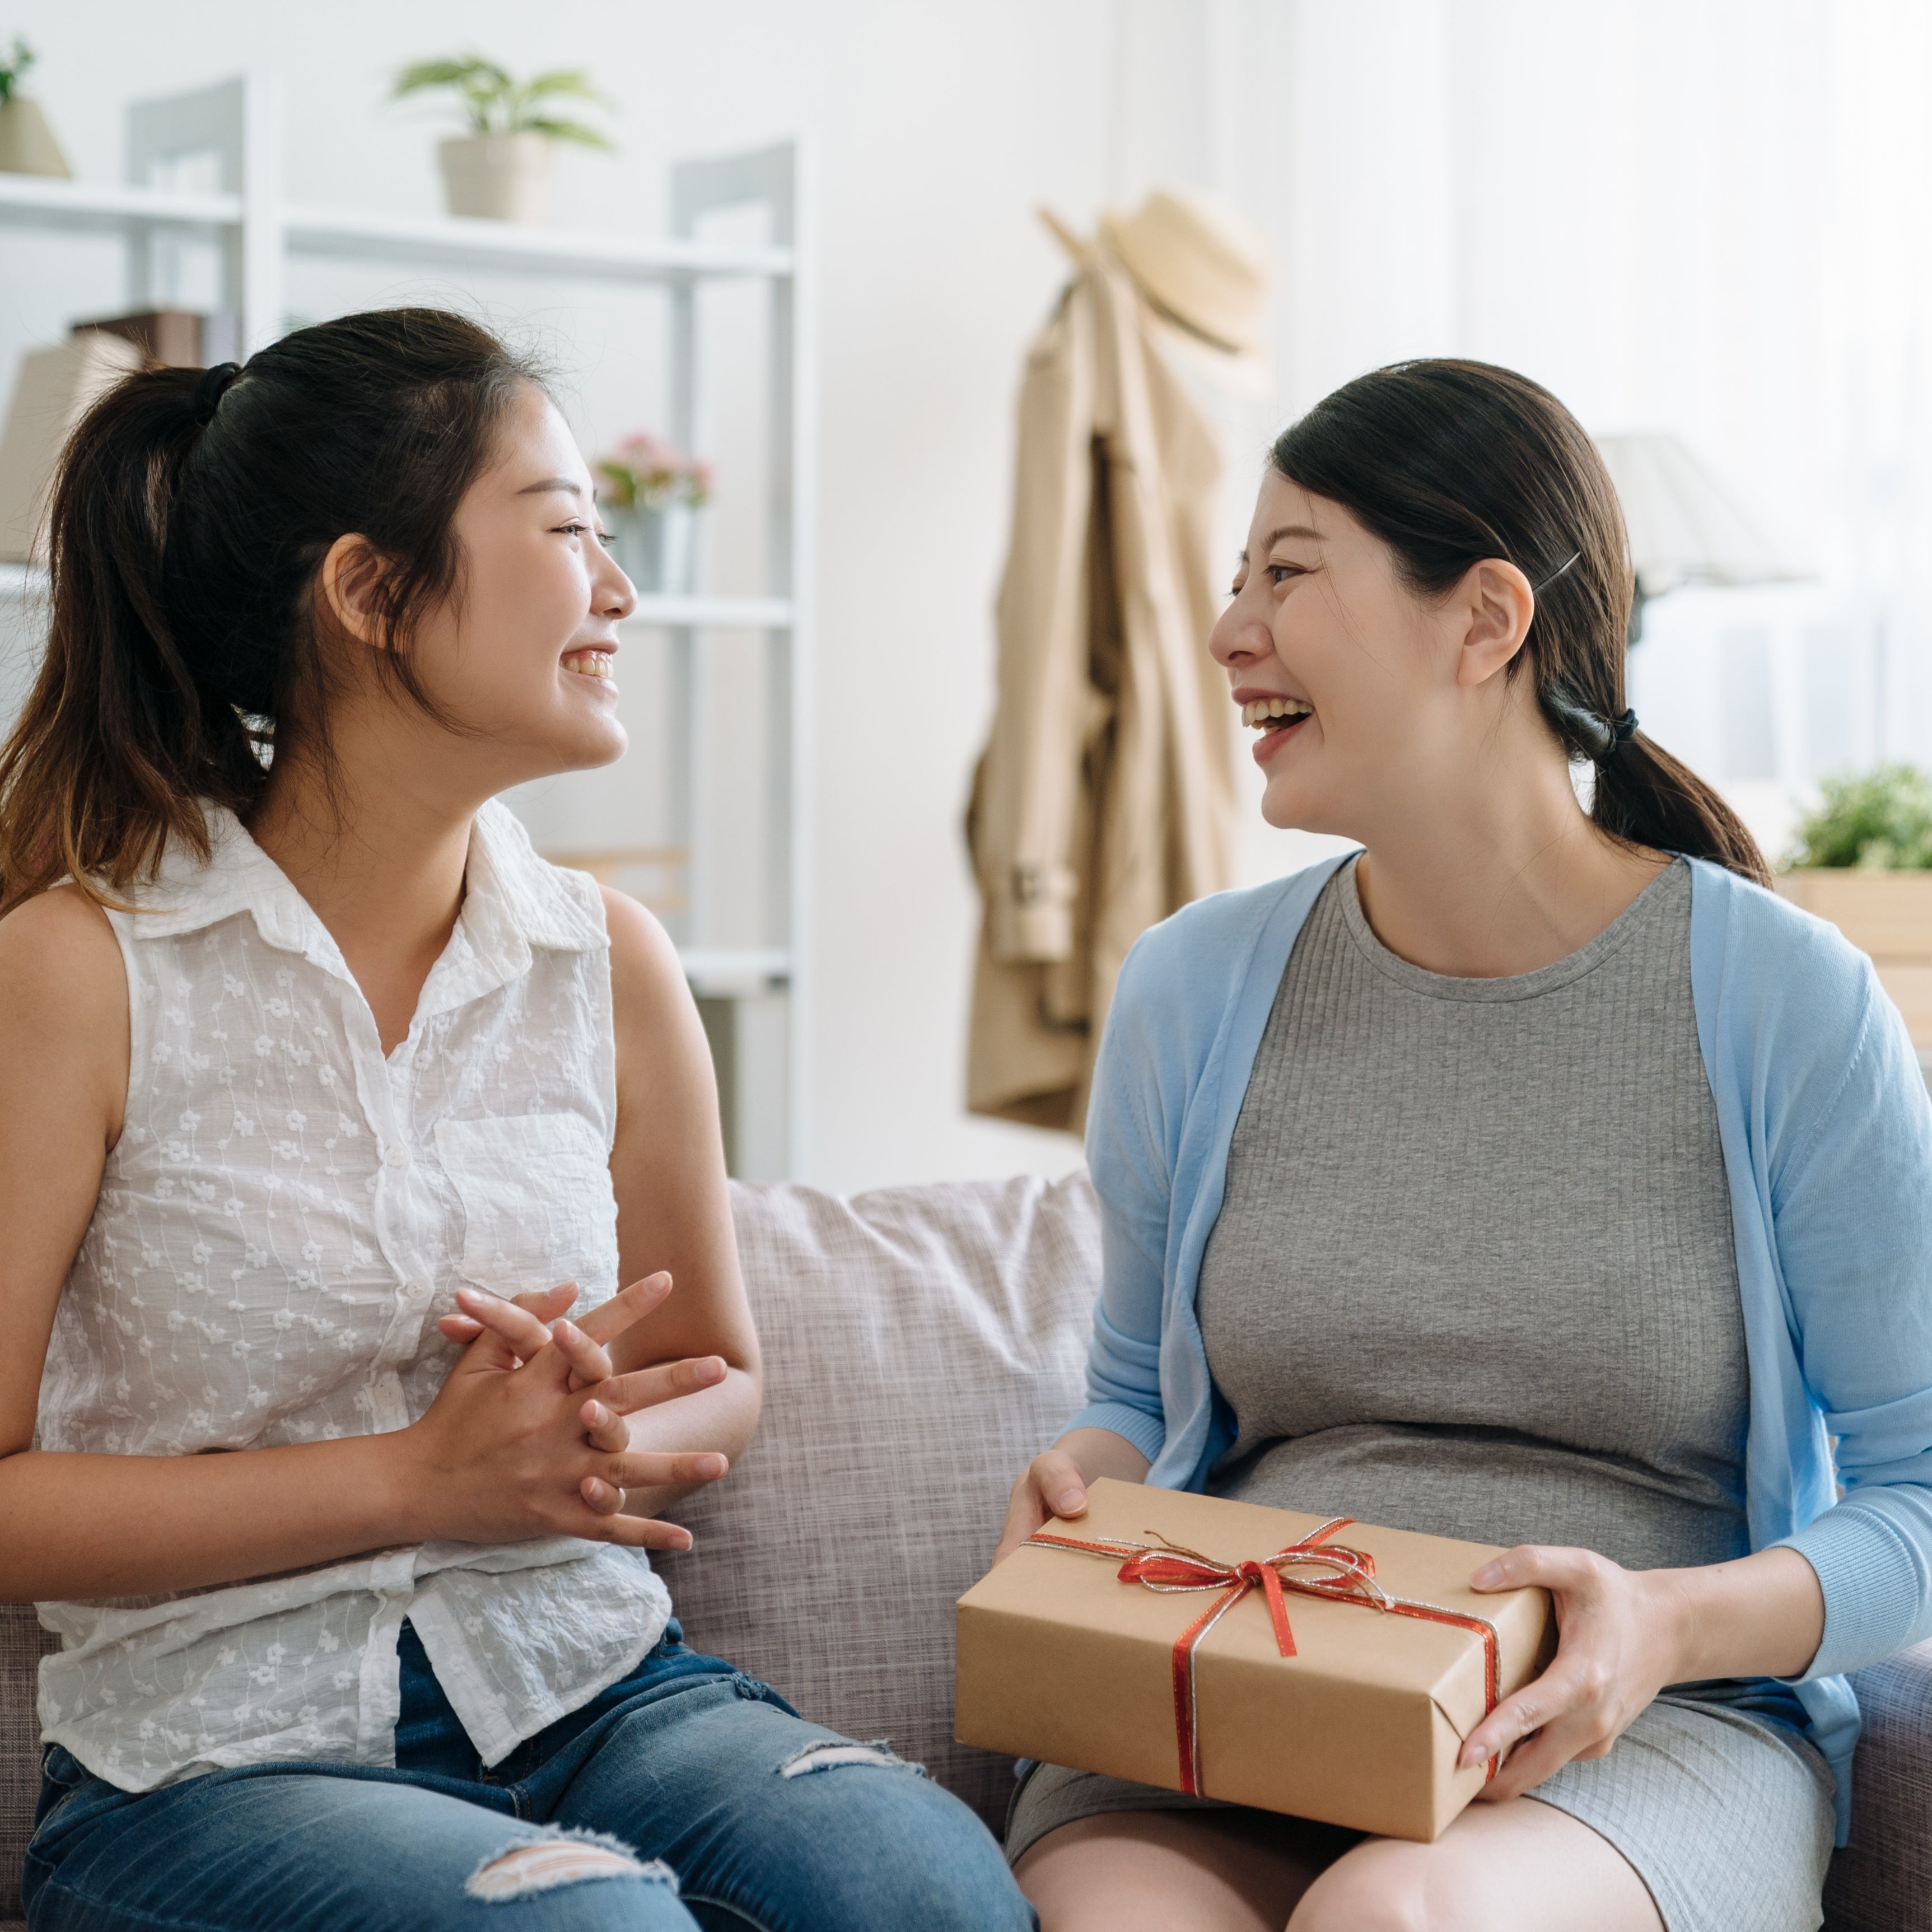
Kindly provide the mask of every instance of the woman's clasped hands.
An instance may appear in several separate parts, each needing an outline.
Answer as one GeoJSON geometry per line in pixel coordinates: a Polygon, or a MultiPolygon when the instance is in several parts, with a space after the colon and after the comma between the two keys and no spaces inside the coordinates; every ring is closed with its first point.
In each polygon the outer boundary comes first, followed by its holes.
{"type": "Polygon", "coordinates": [[[671,1276],[662,1272],[632,1284],[574,1323],[564,1317],[579,1293],[574,1283],[508,1298],[466,1287],[457,1291],[458,1311],[438,1322],[446,1339],[469,1343],[427,1412],[403,1435],[420,1480],[426,1535],[482,1544],[562,1534],[630,1546],[682,1552],[692,1546],[690,1532],[671,1523],[623,1513],[626,1490],[680,1490],[724,1475],[728,1460],[716,1452],[640,1450],[633,1446],[630,1416],[724,1382],[728,1365],[718,1356],[674,1360],[618,1375],[608,1346],[657,1308],[672,1290],[671,1276]]]}

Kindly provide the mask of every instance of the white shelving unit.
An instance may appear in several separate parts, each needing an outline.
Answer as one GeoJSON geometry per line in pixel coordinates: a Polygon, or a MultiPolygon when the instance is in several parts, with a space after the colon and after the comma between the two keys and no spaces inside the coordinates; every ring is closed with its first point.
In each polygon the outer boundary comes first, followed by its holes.
{"type": "MultiPolygon", "coordinates": [[[[710,279],[753,280],[769,291],[764,595],[646,596],[630,622],[668,636],[677,712],[671,726],[673,838],[686,859],[689,889],[680,953],[701,1005],[718,1060],[734,1169],[749,1114],[782,1112],[782,1135],[762,1136],[758,1178],[800,1171],[808,1087],[806,941],[812,649],[812,480],[815,472],[810,327],[813,314],[808,190],[796,144],[674,165],[670,182],[673,235],[653,238],[290,204],[281,194],[280,98],[273,78],[250,74],[188,94],[133,103],[126,111],[128,184],[113,186],[0,174],[0,248],[9,230],[118,238],[126,245],[126,300],[132,310],[168,299],[170,252],[185,237],[218,250],[224,306],[236,315],[244,356],[282,332],[288,268],[304,258],[394,264],[418,272],[542,278],[592,285],[662,285],[670,297],[670,435],[691,448],[706,375],[694,292],[710,279]],[[716,715],[709,641],[717,633],[762,633],[768,782],[760,844],[762,944],[710,944],[703,881],[733,856],[712,848],[707,722],[716,715]],[[716,245],[698,235],[707,214],[757,202],[768,208],[768,241],[754,247],[716,245]],[[183,193],[160,184],[185,163],[212,156],[218,188],[183,193]],[[750,1006],[764,1016],[755,1026],[740,1026],[750,1006]]],[[[42,574],[27,566],[0,564],[0,600],[31,610],[42,574]]],[[[602,827],[598,843],[628,844],[627,827],[602,827]]]]}

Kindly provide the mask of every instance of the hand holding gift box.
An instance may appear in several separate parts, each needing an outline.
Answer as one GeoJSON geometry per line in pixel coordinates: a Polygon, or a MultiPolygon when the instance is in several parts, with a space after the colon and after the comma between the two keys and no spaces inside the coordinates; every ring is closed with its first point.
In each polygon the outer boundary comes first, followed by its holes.
{"type": "Polygon", "coordinates": [[[1494,1548],[1101,1478],[1090,1486],[1088,1514],[1075,1522],[1050,1522],[958,1601],[956,1729],[961,1742],[1390,1836],[1432,1841],[1483,1786],[1484,1770],[1456,1767],[1461,1742],[1495,1705],[1540,1673],[1555,1652],[1556,1633],[1548,1593],[1539,1589],[1478,1594],[1468,1580],[1494,1548]]]}

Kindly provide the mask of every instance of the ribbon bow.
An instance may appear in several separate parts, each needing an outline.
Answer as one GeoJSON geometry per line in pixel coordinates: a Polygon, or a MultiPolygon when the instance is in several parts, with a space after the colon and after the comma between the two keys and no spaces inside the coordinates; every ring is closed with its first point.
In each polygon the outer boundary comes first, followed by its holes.
{"type": "MultiPolygon", "coordinates": [[[[1494,1624],[1484,1618],[1390,1594],[1376,1580],[1372,1554],[1328,1540],[1354,1520],[1338,1516],[1266,1558],[1228,1564],[1174,1544],[1151,1530],[1152,1544],[1103,1536],[1085,1540],[1040,1532],[1027,1540],[1031,1545],[1122,1558],[1118,1580],[1162,1592],[1220,1592],[1220,1598],[1177,1637],[1171,1657],[1181,1790],[1202,1796],[1196,1680],[1196,1659],[1199,1644],[1220,1619],[1258,1588],[1264,1592],[1280,1654],[1290,1658],[1298,1654],[1284,1594],[1291,1592],[1465,1629],[1481,1637],[1484,1645],[1486,1717],[1500,1700],[1500,1642],[1494,1624]],[[1296,1574],[1308,1570],[1322,1570],[1320,1576],[1296,1574]]],[[[1498,1762],[1491,1758],[1484,1778],[1494,1777],[1498,1762]]]]}

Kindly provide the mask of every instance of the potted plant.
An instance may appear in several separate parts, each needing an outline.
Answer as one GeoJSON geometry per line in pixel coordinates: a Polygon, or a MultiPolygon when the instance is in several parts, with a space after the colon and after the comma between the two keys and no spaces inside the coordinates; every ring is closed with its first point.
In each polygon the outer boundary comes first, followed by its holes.
{"type": "Polygon", "coordinates": [[[624,438],[594,464],[614,555],[640,593],[688,594],[694,583],[696,513],[707,501],[712,486],[710,466],[686,455],[670,442],[646,431],[624,438]]]}
{"type": "Polygon", "coordinates": [[[548,104],[562,98],[610,105],[580,69],[554,69],[520,82],[496,63],[470,56],[414,63],[397,75],[391,98],[398,100],[428,92],[451,90],[458,95],[470,132],[441,141],[438,152],[450,214],[522,222],[541,222],[548,212],[554,146],[559,140],[609,152],[614,144],[595,127],[548,112],[548,104]]]}
{"type": "Polygon", "coordinates": [[[1820,806],[1802,820],[1778,890],[1807,910],[1836,924],[1851,942],[1872,956],[1884,988],[1904,1012],[1916,1045],[1932,1048],[1932,778],[1911,766],[1896,764],[1864,774],[1824,780],[1820,806]]]}
{"type": "Polygon", "coordinates": [[[0,56],[0,171],[68,178],[72,173],[38,102],[19,93],[19,83],[37,57],[24,38],[16,35],[10,50],[0,56]]]}

